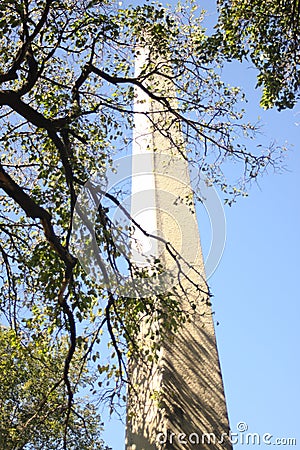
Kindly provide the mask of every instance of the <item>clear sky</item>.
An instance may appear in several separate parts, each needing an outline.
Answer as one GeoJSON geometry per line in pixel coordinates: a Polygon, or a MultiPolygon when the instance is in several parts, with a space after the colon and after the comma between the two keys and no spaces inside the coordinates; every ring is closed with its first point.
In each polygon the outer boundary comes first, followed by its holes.
{"type": "MultiPolygon", "coordinates": [[[[299,352],[300,333],[299,320],[299,300],[300,210],[299,205],[300,183],[300,150],[299,146],[300,126],[295,125],[300,119],[300,109],[278,113],[274,111],[263,112],[258,110],[258,96],[253,93],[255,82],[253,71],[245,66],[238,71],[235,63],[233,68],[228,68],[228,78],[243,86],[245,82],[250,87],[248,108],[253,116],[260,114],[264,124],[264,134],[272,140],[294,144],[286,159],[286,172],[280,175],[270,174],[251,187],[248,198],[239,200],[234,206],[225,209],[227,224],[227,238],[225,250],[221,263],[210,281],[215,297],[216,318],[220,323],[216,330],[231,426],[234,432],[238,422],[243,421],[249,425],[249,432],[269,433],[277,437],[298,437],[298,444],[296,448],[300,448],[300,417],[299,408],[300,400],[299,377],[300,373],[299,352]]],[[[245,448],[245,445],[236,445],[236,449],[245,448]]]]}
{"type": "MultiPolygon", "coordinates": [[[[231,63],[224,69],[224,79],[245,89],[249,102],[246,107],[249,118],[255,121],[259,115],[263,126],[261,139],[265,142],[276,141],[280,144],[287,142],[293,145],[285,160],[286,170],[282,175],[269,173],[250,188],[249,197],[240,200],[230,208],[226,206],[227,236],[225,251],[219,267],[209,281],[214,297],[215,320],[219,322],[216,331],[230,421],[232,431],[236,433],[238,423],[245,422],[249,433],[272,434],[271,443],[277,438],[297,438],[297,445],[283,447],[300,449],[300,390],[299,386],[300,372],[299,352],[300,334],[300,309],[299,305],[300,211],[299,203],[300,189],[300,105],[291,111],[262,111],[259,107],[259,92],[255,90],[255,71],[250,64],[231,63]]],[[[114,418],[108,425],[104,437],[113,450],[124,449],[124,429],[114,418]]],[[[236,449],[271,447],[263,443],[259,446],[242,444],[241,442],[233,447],[236,449]]],[[[212,11],[214,3],[210,0],[199,5],[212,11]]],[[[205,251],[207,237],[200,233],[205,251]]]]}
{"type": "MultiPolygon", "coordinates": [[[[278,438],[297,438],[297,446],[283,446],[287,448],[300,448],[300,389],[299,385],[300,373],[299,347],[300,337],[299,277],[300,273],[300,201],[300,104],[291,111],[262,111],[259,107],[260,92],[255,89],[255,72],[250,63],[231,63],[224,69],[224,78],[233,84],[239,85],[245,90],[248,100],[246,108],[249,119],[254,121],[260,115],[263,135],[257,138],[257,143],[274,141],[280,144],[289,143],[291,147],[285,160],[286,171],[281,175],[268,174],[249,190],[249,197],[240,200],[234,206],[225,208],[227,224],[227,237],[225,251],[220,265],[210,281],[214,294],[216,317],[220,324],[216,329],[231,428],[233,432],[237,432],[237,424],[244,421],[248,426],[248,433],[273,434],[272,443],[278,438]]],[[[235,449],[271,447],[265,444],[246,446],[240,440],[235,449]]]]}

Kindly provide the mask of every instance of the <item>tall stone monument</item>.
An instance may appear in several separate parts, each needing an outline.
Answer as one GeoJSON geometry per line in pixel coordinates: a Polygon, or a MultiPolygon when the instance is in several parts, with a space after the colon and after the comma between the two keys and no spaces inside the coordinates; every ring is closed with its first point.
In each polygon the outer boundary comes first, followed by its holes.
{"type": "MultiPolygon", "coordinates": [[[[189,313],[189,318],[176,333],[170,332],[164,341],[157,358],[152,361],[129,360],[130,382],[127,417],[126,450],[231,449],[227,412],[214,328],[206,282],[204,266],[185,153],[183,137],[178,125],[174,124],[171,116],[164,105],[151,98],[137,86],[135,94],[135,124],[133,142],[132,217],[147,233],[137,230],[134,236],[135,253],[142,255],[138,264],[147,266],[152,257],[160,260],[166,272],[171,272],[169,287],[175,295],[180,296],[181,308],[189,313]],[[157,240],[148,235],[160,236],[157,240]],[[159,129],[154,125],[159,122],[159,129]]],[[[136,75],[140,74],[147,63],[148,49],[140,47],[136,63],[136,75]]],[[[141,328],[140,343],[145,355],[152,344],[147,334],[149,325],[145,323],[141,328]]],[[[161,91],[172,89],[162,75],[155,75],[150,83],[158,85],[161,91]]],[[[159,321],[154,326],[159,337],[161,325],[159,321]]],[[[168,283],[162,283],[166,290],[168,283]]],[[[158,282],[157,289],[162,288],[158,282]]]]}

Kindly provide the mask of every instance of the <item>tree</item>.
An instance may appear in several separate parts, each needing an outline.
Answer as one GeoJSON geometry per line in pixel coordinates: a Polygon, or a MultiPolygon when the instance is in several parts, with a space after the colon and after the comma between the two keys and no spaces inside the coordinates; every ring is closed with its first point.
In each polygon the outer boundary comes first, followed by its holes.
{"type": "Polygon", "coordinates": [[[252,1],[242,0],[218,0],[219,16],[216,32],[212,39],[213,47],[218,46],[221,58],[236,59],[241,60],[249,58],[258,70],[257,85],[262,87],[261,106],[267,109],[275,106],[279,109],[293,108],[299,98],[300,76],[299,60],[300,56],[299,33],[300,5],[299,0],[279,0],[266,2],[259,0],[252,1]]]}
{"type": "MultiPolygon", "coordinates": [[[[61,372],[64,388],[59,384],[55,393],[50,390],[46,401],[53,402],[66,395],[67,411],[64,417],[63,449],[67,449],[72,441],[72,411],[76,404],[75,394],[79,381],[73,378],[74,369],[80,378],[83,373],[97,371],[97,380],[89,382],[96,401],[108,399],[112,410],[122,403],[127,377],[126,355],[139,356],[141,351],[138,340],[141,314],[151,322],[161,320],[161,340],[168,332],[174,332],[190,313],[181,310],[178,295],[172,290],[156,296],[151,290],[151,277],[147,271],[135,266],[128,257],[128,248],[123,242],[123,235],[130,235],[131,230],[121,228],[111,220],[110,210],[121,204],[126,188],[110,193],[89,189],[99,213],[93,230],[89,229],[89,217],[84,217],[86,228],[93,236],[101,252],[99,263],[100,278],[96,281],[86,273],[79,264],[71,244],[77,197],[93,173],[114,166],[114,158],[129,150],[135,115],[143,114],[151,120],[154,129],[168,139],[175,154],[180,154],[197,168],[208,184],[217,184],[230,204],[237,195],[245,195],[245,185],[270,167],[276,168],[280,162],[281,150],[273,147],[266,149],[244,141],[255,133],[256,126],[242,122],[243,112],[240,108],[243,97],[238,88],[228,86],[221,81],[218,66],[208,52],[210,43],[201,25],[202,17],[191,2],[174,10],[153,3],[122,9],[109,1],[67,0],[4,0],[0,6],[2,15],[0,37],[3,51],[0,65],[1,147],[0,186],[2,190],[0,218],[2,271],[0,284],[2,321],[21,339],[26,335],[26,345],[34,350],[18,356],[19,348],[10,345],[18,361],[24,358],[33,369],[32,383],[39,367],[33,360],[37,336],[45,336],[45,345],[58,350],[57,371],[62,357],[64,362],[61,372]],[[118,285],[121,264],[126,265],[128,272],[149,285],[149,296],[141,298],[134,292],[125,293],[112,288],[109,281],[108,265],[118,285]],[[159,105],[157,112],[135,111],[132,105],[137,87],[159,105]],[[227,159],[241,170],[237,184],[230,184],[225,177],[227,159]],[[147,48],[149,55],[139,74],[134,74],[134,58],[141,48],[147,48]],[[173,126],[181,128],[187,154],[182,153],[182,142],[174,142],[171,131],[173,126]],[[162,128],[160,118],[166,112],[170,118],[170,129],[162,128]],[[100,355],[100,348],[108,342],[110,355],[107,361],[100,355]],[[157,76],[161,77],[171,89],[162,88],[157,82],[157,76]],[[68,340],[68,348],[54,345],[68,340]]],[[[163,271],[159,261],[155,261],[152,273],[163,271]]],[[[180,261],[180,256],[164,242],[175,260],[180,261]]],[[[49,377],[37,397],[45,395],[49,377]]],[[[154,339],[153,354],[147,356],[153,358],[159,342],[154,339]]],[[[47,427],[47,416],[43,426],[47,427]]]]}
{"type": "MultiPolygon", "coordinates": [[[[1,448],[9,450],[22,449],[48,450],[61,448],[65,431],[65,418],[68,413],[68,409],[62,375],[63,363],[63,355],[66,348],[66,343],[60,342],[54,346],[45,335],[35,335],[29,343],[25,336],[20,336],[10,329],[0,328],[0,335],[0,381],[1,385],[0,418],[0,440],[1,448]]],[[[83,398],[77,398],[70,412],[69,423],[69,441],[70,448],[103,450],[103,443],[100,438],[101,426],[100,418],[92,404],[83,398]]],[[[78,378],[78,374],[73,369],[71,376],[75,383],[78,378]]],[[[85,376],[79,383],[83,384],[85,376]]]]}

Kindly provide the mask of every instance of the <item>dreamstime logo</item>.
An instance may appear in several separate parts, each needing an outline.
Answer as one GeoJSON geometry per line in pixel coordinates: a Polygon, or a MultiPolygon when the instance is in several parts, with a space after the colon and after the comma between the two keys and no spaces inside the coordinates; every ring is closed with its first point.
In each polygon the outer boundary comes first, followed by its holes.
{"type": "Polygon", "coordinates": [[[176,442],[182,446],[180,447],[187,446],[188,449],[193,445],[206,444],[210,445],[214,444],[214,445],[218,444],[218,449],[222,444],[222,446],[229,443],[233,445],[258,446],[262,445],[283,446],[297,446],[297,441],[295,437],[275,437],[269,433],[260,434],[256,432],[248,432],[248,424],[242,420],[236,425],[237,432],[224,433],[218,436],[214,433],[204,433],[202,434],[194,432],[188,435],[184,433],[177,434],[170,432],[167,433],[159,432],[156,437],[156,442],[161,445],[168,443],[172,444],[176,442]]]}
{"type": "Polygon", "coordinates": [[[188,170],[186,161],[169,155],[149,153],[123,157],[113,162],[115,167],[103,169],[91,177],[82,189],[76,203],[73,222],[72,241],[73,250],[85,271],[99,283],[113,291],[125,296],[140,297],[165,293],[177,284],[180,276],[189,276],[195,270],[208,279],[215,270],[221,258],[225,242],[225,216],[221,201],[215,189],[202,181],[199,172],[193,168],[188,170]],[[210,249],[205,261],[205,275],[200,264],[201,254],[198,226],[193,203],[193,190],[197,192],[209,218],[211,227],[210,249]],[[109,224],[105,223],[99,205],[108,211],[109,224]],[[106,239],[108,233],[113,233],[114,247],[108,247],[112,244],[106,239]],[[109,260],[109,252],[117,256],[115,261],[109,260]],[[153,174],[153,162],[155,158],[155,178],[153,174]],[[198,184],[191,191],[191,183],[198,184]],[[101,235],[97,235],[97,226],[101,235]],[[140,270],[133,271],[133,266],[140,270]],[[119,266],[115,263],[119,259],[119,266]]]}

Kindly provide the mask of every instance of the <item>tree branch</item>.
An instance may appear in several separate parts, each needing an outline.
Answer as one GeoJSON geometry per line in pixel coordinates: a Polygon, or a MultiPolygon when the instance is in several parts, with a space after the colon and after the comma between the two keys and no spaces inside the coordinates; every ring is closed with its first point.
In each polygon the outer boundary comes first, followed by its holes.
{"type": "Polygon", "coordinates": [[[47,19],[51,4],[55,1],[53,0],[46,0],[45,8],[38,23],[37,24],[33,32],[24,43],[20,48],[12,65],[8,72],[0,74],[0,82],[4,82],[13,80],[18,79],[17,71],[18,71],[21,65],[25,58],[29,47],[32,42],[39,33],[44,25],[47,19]]]}
{"type": "Polygon", "coordinates": [[[11,177],[3,168],[2,164],[0,164],[0,186],[6,193],[12,199],[23,209],[27,216],[33,219],[40,219],[44,231],[45,237],[55,251],[65,263],[67,268],[73,268],[77,261],[61,243],[60,240],[54,231],[52,223],[52,218],[49,212],[37,204],[11,177]]]}

